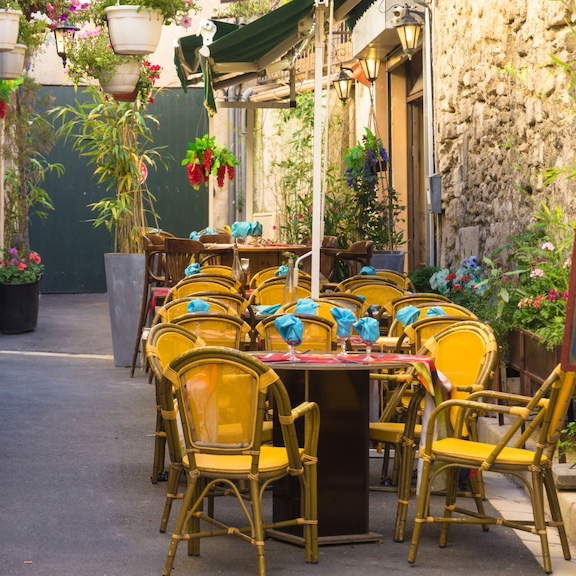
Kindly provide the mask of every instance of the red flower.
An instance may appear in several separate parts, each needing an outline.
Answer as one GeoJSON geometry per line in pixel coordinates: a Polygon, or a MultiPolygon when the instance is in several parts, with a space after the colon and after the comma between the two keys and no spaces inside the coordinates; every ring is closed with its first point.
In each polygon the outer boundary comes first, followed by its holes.
{"type": "Polygon", "coordinates": [[[226,166],[222,165],[218,167],[217,174],[217,183],[218,187],[222,188],[223,187],[226,173],[226,166]]]}
{"type": "Polygon", "coordinates": [[[203,164],[205,176],[209,174],[211,170],[213,153],[211,149],[209,149],[204,152],[203,159],[203,164]]]}
{"type": "Polygon", "coordinates": [[[33,263],[37,264],[41,264],[41,257],[35,252],[30,252],[30,259],[33,263]]]}
{"type": "Polygon", "coordinates": [[[446,280],[448,281],[452,281],[456,279],[457,278],[456,274],[452,273],[451,273],[447,275],[446,280]]]}

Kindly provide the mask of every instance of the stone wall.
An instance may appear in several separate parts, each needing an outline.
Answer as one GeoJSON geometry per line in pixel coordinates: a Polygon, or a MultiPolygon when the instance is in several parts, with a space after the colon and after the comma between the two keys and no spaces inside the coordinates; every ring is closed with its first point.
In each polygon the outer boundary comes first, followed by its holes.
{"type": "Polygon", "coordinates": [[[574,119],[571,114],[576,105],[570,102],[567,79],[551,58],[551,54],[566,62],[574,59],[576,39],[564,20],[573,20],[576,10],[572,0],[564,2],[548,0],[461,0],[457,3],[434,1],[432,9],[435,136],[438,170],[442,175],[442,213],[440,221],[438,250],[440,265],[451,265],[470,255],[488,255],[511,235],[521,232],[542,201],[563,206],[567,218],[576,219],[575,183],[564,178],[546,186],[541,172],[546,167],[571,165],[576,159],[573,145],[574,119]]]}

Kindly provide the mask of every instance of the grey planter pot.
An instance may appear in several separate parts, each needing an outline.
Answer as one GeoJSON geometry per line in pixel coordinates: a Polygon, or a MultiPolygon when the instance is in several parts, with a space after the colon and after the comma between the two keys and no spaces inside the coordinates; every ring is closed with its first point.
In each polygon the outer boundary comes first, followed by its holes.
{"type": "Polygon", "coordinates": [[[404,273],[404,263],[405,251],[382,251],[380,252],[375,252],[372,256],[370,263],[375,269],[383,269],[392,270],[400,273],[404,273]]]}
{"type": "Polygon", "coordinates": [[[104,255],[105,259],[105,269],[111,326],[114,361],[115,367],[129,367],[131,363],[138,324],[145,272],[145,254],[129,254],[109,253],[104,255]]]}

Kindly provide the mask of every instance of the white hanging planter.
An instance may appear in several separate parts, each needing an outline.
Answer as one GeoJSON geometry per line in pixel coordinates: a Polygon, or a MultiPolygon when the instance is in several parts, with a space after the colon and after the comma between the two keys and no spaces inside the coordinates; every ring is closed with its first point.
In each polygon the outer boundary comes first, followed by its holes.
{"type": "Polygon", "coordinates": [[[19,78],[21,76],[24,65],[26,46],[21,44],[17,44],[13,50],[9,51],[0,52],[0,80],[11,80],[19,78]]]}
{"type": "Polygon", "coordinates": [[[21,10],[16,10],[0,9],[0,52],[4,52],[13,50],[17,41],[19,30],[19,21],[22,14],[21,10]]]}
{"type": "Polygon", "coordinates": [[[164,17],[159,10],[153,10],[143,9],[139,11],[139,7],[132,5],[118,5],[105,8],[110,41],[115,53],[123,55],[145,55],[154,52],[159,45],[164,17]]]}
{"type": "Polygon", "coordinates": [[[133,92],[138,82],[140,74],[140,63],[135,61],[121,64],[117,67],[115,72],[105,81],[100,82],[103,91],[112,94],[127,94],[133,92]]]}

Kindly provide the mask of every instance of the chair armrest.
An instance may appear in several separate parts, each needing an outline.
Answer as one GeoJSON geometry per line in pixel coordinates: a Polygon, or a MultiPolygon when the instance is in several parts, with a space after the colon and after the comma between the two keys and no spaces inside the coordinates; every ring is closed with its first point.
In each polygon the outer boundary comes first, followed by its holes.
{"type": "Polygon", "coordinates": [[[304,453],[309,456],[315,458],[317,457],[319,433],[320,427],[320,412],[318,404],[315,402],[304,402],[292,409],[292,414],[296,420],[297,419],[303,416],[307,416],[306,420],[304,440],[304,453]]]}

